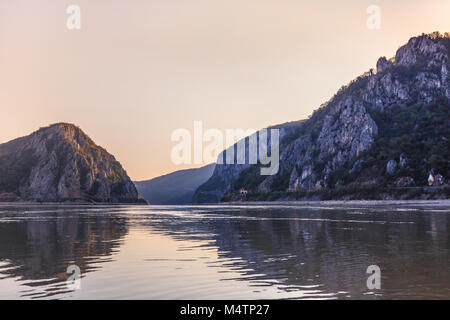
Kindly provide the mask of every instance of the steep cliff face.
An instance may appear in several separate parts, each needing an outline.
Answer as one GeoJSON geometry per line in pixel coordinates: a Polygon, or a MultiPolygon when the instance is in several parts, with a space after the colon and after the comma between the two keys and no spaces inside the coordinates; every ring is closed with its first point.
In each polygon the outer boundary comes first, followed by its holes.
{"type": "Polygon", "coordinates": [[[134,185],[118,161],[104,149],[98,146],[79,128],[71,124],[59,123],[41,129],[30,135],[0,145],[0,199],[11,201],[39,201],[46,202],[79,201],[110,203],[140,203],[145,202],[140,198],[134,185]]]}
{"type": "MultiPolygon", "coordinates": [[[[236,161],[236,156],[238,152],[238,148],[236,144],[225,150],[218,156],[221,164],[217,161],[211,178],[197,189],[192,199],[192,203],[215,203],[220,202],[224,194],[228,192],[235,181],[241,177],[246,177],[243,172],[249,173],[248,176],[255,177],[257,181],[262,181],[262,177],[268,177],[259,175],[259,166],[249,164],[249,151],[253,140],[246,137],[237,143],[243,142],[245,145],[245,163],[241,164],[228,164],[226,162],[226,154],[233,148],[236,161]]],[[[295,132],[301,121],[297,121],[271,127],[267,129],[279,129],[279,138],[282,139],[295,132]]],[[[268,144],[270,145],[271,137],[268,132],[267,140],[268,144]]],[[[253,134],[258,136],[259,132],[253,134]]],[[[256,148],[259,147],[257,143],[256,148]]]]}
{"type": "Polygon", "coordinates": [[[407,130],[421,140],[429,140],[414,148],[423,148],[423,162],[416,160],[416,167],[402,173],[409,174],[421,180],[431,170],[437,169],[448,175],[448,164],[444,161],[431,161],[427,153],[439,151],[442,159],[448,158],[448,115],[450,103],[450,78],[449,71],[450,35],[434,33],[413,38],[398,50],[395,57],[388,60],[384,56],[377,61],[377,71],[370,70],[339,90],[337,94],[320,108],[307,120],[300,122],[281,139],[280,169],[277,175],[266,177],[257,176],[255,166],[231,165],[234,169],[223,170],[224,165],[217,165],[214,173],[210,180],[197,190],[195,198],[198,202],[210,202],[232,200],[242,187],[254,194],[273,194],[277,192],[297,192],[314,190],[333,189],[343,185],[360,184],[389,185],[397,176],[391,175],[389,179],[382,179],[389,157],[399,157],[401,151],[407,157],[416,156],[416,151],[412,149],[412,143],[403,144],[407,130]],[[393,132],[385,124],[389,122],[389,118],[404,121],[403,126],[399,125],[397,131],[393,132]],[[427,122],[435,127],[424,137],[427,122]],[[414,121],[423,123],[422,133],[417,124],[409,127],[414,121]],[[373,154],[375,146],[383,155],[373,154]],[[390,146],[388,142],[396,139],[397,144],[390,146]]]}

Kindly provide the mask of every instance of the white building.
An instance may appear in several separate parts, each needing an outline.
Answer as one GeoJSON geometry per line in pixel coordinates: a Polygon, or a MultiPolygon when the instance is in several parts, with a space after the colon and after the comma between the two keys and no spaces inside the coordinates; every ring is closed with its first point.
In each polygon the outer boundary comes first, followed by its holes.
{"type": "Polygon", "coordinates": [[[428,178],[428,182],[429,186],[432,186],[433,185],[435,180],[432,174],[430,173],[428,178]]]}

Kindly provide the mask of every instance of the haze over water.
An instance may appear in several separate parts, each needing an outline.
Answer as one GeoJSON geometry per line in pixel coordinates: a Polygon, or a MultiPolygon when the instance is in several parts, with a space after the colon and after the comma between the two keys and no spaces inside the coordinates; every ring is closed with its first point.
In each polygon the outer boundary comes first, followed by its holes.
{"type": "Polygon", "coordinates": [[[378,299],[423,298],[450,299],[450,227],[449,208],[437,207],[422,208],[401,206],[397,207],[373,206],[333,207],[324,205],[310,206],[128,206],[34,205],[0,204],[0,299],[20,298],[33,299],[278,299],[282,298],[303,299],[333,299],[337,298],[378,299]],[[365,284],[369,275],[366,271],[369,265],[378,265],[381,270],[381,289],[370,291],[365,284]],[[78,265],[81,270],[81,289],[73,290],[66,283],[68,265],[78,265]]]}

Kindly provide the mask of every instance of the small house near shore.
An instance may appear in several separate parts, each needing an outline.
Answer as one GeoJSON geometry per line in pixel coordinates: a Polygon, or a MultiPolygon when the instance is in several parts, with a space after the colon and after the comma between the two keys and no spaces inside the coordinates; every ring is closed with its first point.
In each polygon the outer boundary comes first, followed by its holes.
{"type": "Polygon", "coordinates": [[[431,186],[433,185],[435,180],[433,175],[430,173],[428,179],[428,185],[431,186]]]}

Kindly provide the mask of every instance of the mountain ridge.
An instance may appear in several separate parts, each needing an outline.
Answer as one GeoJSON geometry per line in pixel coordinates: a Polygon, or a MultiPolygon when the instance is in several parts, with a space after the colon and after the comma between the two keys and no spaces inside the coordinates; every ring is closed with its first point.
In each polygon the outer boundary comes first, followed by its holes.
{"type": "Polygon", "coordinates": [[[139,196],[136,188],[119,162],[103,148],[98,145],[78,127],[72,124],[62,122],[43,127],[27,136],[22,137],[0,144],[0,200],[9,201],[63,202],[70,201],[96,203],[146,203],[139,196]]]}
{"type": "Polygon", "coordinates": [[[395,57],[388,60],[384,56],[378,59],[376,72],[372,69],[344,86],[305,121],[298,122],[297,126],[280,135],[280,169],[277,175],[264,177],[257,174],[259,165],[217,165],[212,177],[195,192],[194,201],[200,203],[231,201],[242,198],[238,191],[245,188],[248,192],[247,199],[260,200],[287,198],[345,199],[350,198],[379,197],[388,199],[394,195],[384,192],[383,188],[393,186],[401,179],[408,181],[416,180],[412,185],[423,185],[429,174],[444,174],[444,184],[450,173],[448,161],[449,157],[448,136],[448,109],[450,105],[450,78],[449,73],[450,33],[441,34],[436,32],[412,38],[397,50],[395,57]],[[399,162],[402,156],[410,166],[402,167],[393,174],[386,174],[389,161],[399,162]],[[408,132],[417,139],[421,138],[413,121],[429,134],[421,144],[415,144],[406,137],[408,132]],[[398,119],[397,131],[390,131],[385,122],[391,119],[398,119]],[[373,188],[368,194],[362,194],[356,188],[373,188]],[[414,148],[421,150],[427,158],[420,159],[414,148]],[[426,127],[427,122],[434,125],[434,131],[426,127]],[[374,148],[384,153],[372,154],[374,148]],[[405,112],[410,113],[411,117],[405,116],[405,112]],[[374,169],[371,173],[368,166],[374,169]],[[348,193],[342,190],[349,188],[348,193]],[[410,125],[402,127],[402,123],[410,125]]]}
{"type": "Polygon", "coordinates": [[[190,204],[193,196],[198,187],[209,179],[214,169],[215,165],[214,163],[200,168],[180,170],[148,180],[134,182],[139,193],[149,202],[156,205],[179,205],[190,204]]]}

